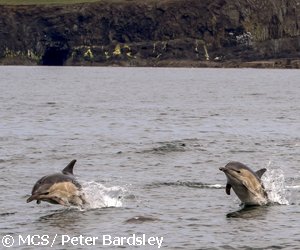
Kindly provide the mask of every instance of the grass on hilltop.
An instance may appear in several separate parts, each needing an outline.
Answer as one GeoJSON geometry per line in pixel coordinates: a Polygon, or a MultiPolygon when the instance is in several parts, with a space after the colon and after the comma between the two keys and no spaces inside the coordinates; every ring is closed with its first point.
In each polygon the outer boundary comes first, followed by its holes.
{"type": "Polygon", "coordinates": [[[54,5],[61,4],[70,4],[83,3],[94,2],[103,1],[101,0],[0,0],[0,5],[41,5],[56,4],[54,5]]]}

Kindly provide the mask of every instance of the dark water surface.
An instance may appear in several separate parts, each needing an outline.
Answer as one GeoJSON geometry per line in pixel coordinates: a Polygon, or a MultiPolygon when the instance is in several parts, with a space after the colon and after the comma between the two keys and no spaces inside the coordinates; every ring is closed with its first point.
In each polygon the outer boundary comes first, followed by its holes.
{"type": "MultiPolygon", "coordinates": [[[[49,249],[54,238],[52,249],[113,249],[118,247],[103,246],[103,235],[118,237],[143,236],[148,237],[163,237],[162,249],[300,249],[300,90],[300,71],[294,70],[140,68],[38,67],[0,67],[0,192],[0,249],[4,249],[5,235],[13,236],[14,242],[12,249],[49,249]],[[41,176],[60,170],[73,159],[77,159],[74,172],[82,183],[90,202],[90,207],[82,210],[47,204],[25,203],[33,185],[41,176]],[[274,205],[240,210],[239,201],[234,194],[227,196],[225,192],[226,177],[217,169],[231,160],[241,161],[255,170],[265,166],[268,170],[263,179],[274,205]],[[73,237],[99,237],[94,245],[88,246],[92,241],[62,244],[62,235],[73,237]],[[24,238],[29,235],[49,235],[49,243],[37,237],[28,244],[20,241],[20,235],[24,238]]],[[[133,246],[126,242],[120,248],[135,249],[157,249],[158,245],[133,246]]]]}

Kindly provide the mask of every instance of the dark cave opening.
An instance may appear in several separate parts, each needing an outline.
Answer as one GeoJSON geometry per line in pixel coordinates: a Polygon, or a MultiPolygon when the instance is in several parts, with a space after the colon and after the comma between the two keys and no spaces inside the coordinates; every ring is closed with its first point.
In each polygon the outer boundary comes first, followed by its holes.
{"type": "Polygon", "coordinates": [[[47,48],[42,58],[42,62],[41,60],[42,65],[55,66],[63,66],[65,62],[67,59],[69,53],[69,49],[62,49],[58,47],[51,47],[47,48]]]}

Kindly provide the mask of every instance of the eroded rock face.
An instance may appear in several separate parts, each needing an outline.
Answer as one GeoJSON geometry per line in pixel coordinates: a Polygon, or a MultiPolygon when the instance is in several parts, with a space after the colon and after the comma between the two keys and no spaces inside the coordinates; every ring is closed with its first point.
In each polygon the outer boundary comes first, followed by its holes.
{"type": "Polygon", "coordinates": [[[55,6],[0,6],[0,62],[8,64],[80,65],[87,65],[91,64],[108,65],[116,64],[121,65],[152,66],[168,65],[179,66],[185,65],[200,66],[216,66],[224,64],[234,66],[240,62],[284,58],[288,58],[290,63],[300,57],[300,0],[189,0],[183,1],[173,0],[125,1],[106,3],[102,2],[85,4],[55,6]]]}

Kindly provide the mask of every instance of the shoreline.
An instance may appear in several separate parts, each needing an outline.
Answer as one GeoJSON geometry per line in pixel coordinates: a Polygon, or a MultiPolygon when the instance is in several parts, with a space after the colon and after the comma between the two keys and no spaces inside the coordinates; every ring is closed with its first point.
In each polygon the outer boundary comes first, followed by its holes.
{"type": "MultiPolygon", "coordinates": [[[[96,62],[67,63],[63,65],[55,65],[62,67],[72,66],[93,67],[142,67],[181,68],[246,68],[269,69],[300,69],[300,59],[281,58],[283,59],[256,60],[258,61],[243,61],[235,60],[222,62],[216,61],[204,61],[182,60],[162,60],[158,61],[148,60],[122,61],[115,61],[102,63],[96,62]]],[[[48,66],[46,65],[38,64],[34,61],[18,59],[19,58],[8,58],[10,59],[0,60],[0,66],[48,66]]]]}

